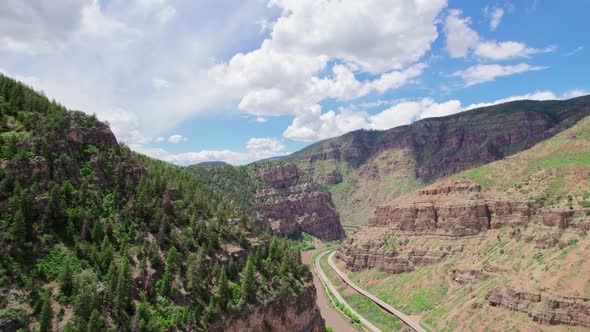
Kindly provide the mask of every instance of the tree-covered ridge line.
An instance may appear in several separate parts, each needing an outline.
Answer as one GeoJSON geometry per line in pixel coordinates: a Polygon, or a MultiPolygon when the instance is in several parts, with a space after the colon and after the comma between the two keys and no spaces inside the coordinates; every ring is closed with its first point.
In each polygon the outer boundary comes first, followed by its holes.
{"type": "Polygon", "coordinates": [[[182,168],[137,154],[117,142],[107,125],[81,112],[73,112],[13,79],[0,75],[0,258],[0,320],[30,330],[50,331],[57,327],[66,331],[128,330],[132,331],[205,330],[209,325],[235,316],[278,297],[295,296],[311,281],[309,271],[300,261],[299,249],[293,242],[259,231],[248,217],[237,213],[236,204],[225,198],[223,191],[215,191],[182,168]]]}

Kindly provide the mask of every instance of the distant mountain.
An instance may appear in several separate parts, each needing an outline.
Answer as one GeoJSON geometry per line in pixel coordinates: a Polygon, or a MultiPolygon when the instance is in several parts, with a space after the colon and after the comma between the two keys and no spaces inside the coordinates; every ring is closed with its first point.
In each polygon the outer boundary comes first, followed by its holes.
{"type": "Polygon", "coordinates": [[[285,158],[307,172],[316,182],[321,183],[330,191],[345,226],[364,224],[376,206],[391,200],[406,192],[426,185],[437,179],[498,160],[529,148],[571,126],[590,113],[590,95],[563,101],[516,101],[472,110],[444,117],[424,119],[411,124],[382,131],[357,130],[338,137],[318,142],[285,158]]]}
{"type": "Polygon", "coordinates": [[[207,162],[202,162],[192,165],[193,166],[205,166],[209,167],[210,166],[224,166],[229,165],[228,163],[221,161],[205,161],[207,162]]]}

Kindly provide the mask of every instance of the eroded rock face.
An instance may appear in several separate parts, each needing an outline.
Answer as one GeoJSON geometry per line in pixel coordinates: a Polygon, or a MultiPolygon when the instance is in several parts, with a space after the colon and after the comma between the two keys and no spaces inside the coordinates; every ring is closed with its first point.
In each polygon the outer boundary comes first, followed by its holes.
{"type": "Polygon", "coordinates": [[[494,288],[484,297],[493,306],[500,306],[513,311],[519,311],[527,313],[532,320],[538,323],[550,325],[556,325],[560,324],[590,327],[590,298],[554,298],[545,294],[529,292],[523,290],[519,290],[508,286],[494,288]]]}
{"type": "Polygon", "coordinates": [[[231,320],[218,323],[210,328],[211,331],[238,332],[277,331],[308,332],[325,332],[325,323],[316,304],[316,291],[314,286],[310,285],[303,291],[301,295],[294,299],[290,299],[284,298],[260,305],[251,311],[245,313],[241,316],[231,320]]]}
{"type": "Polygon", "coordinates": [[[419,191],[417,196],[406,197],[391,205],[380,206],[376,208],[374,217],[369,221],[369,226],[389,227],[395,230],[417,234],[436,234],[456,237],[474,235],[489,229],[496,229],[509,225],[519,226],[524,224],[533,222],[561,229],[571,226],[584,229],[590,226],[582,224],[571,225],[571,220],[574,210],[564,211],[547,210],[537,203],[512,201],[503,200],[499,201],[487,199],[480,194],[481,187],[475,182],[466,179],[457,181],[450,180],[432,185],[419,191]]]}
{"type": "MultiPolygon", "coordinates": [[[[550,227],[533,235],[528,235],[522,239],[533,243],[540,248],[555,246],[559,241],[559,231],[570,226],[585,230],[590,227],[590,219],[585,222],[571,223],[575,210],[563,211],[547,210],[537,203],[510,201],[489,201],[482,195],[480,186],[474,181],[464,180],[452,180],[436,183],[421,190],[415,195],[408,195],[397,200],[392,205],[380,206],[376,208],[374,217],[370,219],[368,227],[375,230],[364,239],[362,230],[349,240],[339,249],[337,257],[345,263],[347,268],[353,271],[377,267],[387,273],[401,273],[415,270],[416,267],[440,262],[446,257],[462,250],[462,246],[456,246],[456,240],[467,237],[477,236],[489,230],[509,225],[518,226],[531,223],[550,227]],[[424,237],[441,239],[446,242],[443,246],[452,245],[451,250],[430,247],[425,244],[413,246],[401,252],[391,250],[384,239],[374,238],[381,235],[390,236],[397,235],[405,237],[419,238],[424,237]]],[[[514,230],[507,236],[522,238],[514,230]]],[[[457,283],[465,281],[467,277],[458,277],[457,283]]],[[[481,277],[474,274],[472,277],[481,277]]]]}
{"type": "Polygon", "coordinates": [[[441,262],[450,252],[444,251],[433,248],[413,248],[406,252],[399,252],[395,250],[387,249],[381,242],[374,242],[370,244],[354,245],[350,245],[353,243],[350,239],[336,254],[336,258],[344,262],[348,270],[357,271],[378,267],[381,271],[391,274],[396,274],[413,271],[418,267],[441,262]]]}
{"type": "Polygon", "coordinates": [[[295,165],[285,164],[269,167],[259,173],[259,177],[269,185],[257,191],[256,196],[260,203],[257,208],[262,216],[261,221],[264,227],[270,225],[274,232],[285,235],[299,235],[302,231],[328,241],[344,238],[344,232],[341,225],[338,213],[334,207],[330,193],[308,178],[300,175],[295,165]]]}
{"type": "Polygon", "coordinates": [[[107,125],[99,122],[95,127],[88,129],[80,129],[73,120],[70,127],[65,129],[65,134],[68,139],[69,144],[71,145],[73,149],[78,149],[84,145],[89,144],[105,149],[118,149],[118,144],[115,136],[107,125]]]}

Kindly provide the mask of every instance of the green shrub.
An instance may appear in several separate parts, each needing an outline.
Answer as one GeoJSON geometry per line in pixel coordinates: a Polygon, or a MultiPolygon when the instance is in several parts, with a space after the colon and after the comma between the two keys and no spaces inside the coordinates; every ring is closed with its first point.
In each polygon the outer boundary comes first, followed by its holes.
{"type": "Polygon", "coordinates": [[[69,257],[72,267],[75,272],[78,272],[82,270],[81,262],[72,253],[68,251],[62,246],[56,246],[47,256],[39,260],[36,266],[37,270],[41,276],[48,280],[57,280],[62,270],[62,266],[64,265],[67,258],[69,257]]]}

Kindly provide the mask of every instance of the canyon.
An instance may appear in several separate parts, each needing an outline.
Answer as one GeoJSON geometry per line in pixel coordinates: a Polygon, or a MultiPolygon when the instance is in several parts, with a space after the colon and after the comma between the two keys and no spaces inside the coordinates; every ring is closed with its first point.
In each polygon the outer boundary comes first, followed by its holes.
{"type": "MultiPolygon", "coordinates": [[[[381,290],[394,280],[404,280],[397,287],[411,287],[427,288],[434,282],[422,280],[423,284],[413,283],[402,275],[421,276],[430,271],[441,276],[434,279],[441,292],[435,303],[438,309],[421,313],[430,326],[450,325],[463,330],[476,319],[481,319],[485,310],[487,317],[480,323],[484,326],[500,319],[504,328],[569,325],[587,328],[590,307],[586,289],[587,276],[590,271],[587,231],[590,227],[590,211],[587,201],[590,194],[590,118],[585,118],[572,127],[524,151],[496,162],[462,172],[393,199],[390,203],[377,206],[366,224],[339,248],[336,258],[364,286],[381,290]],[[523,312],[530,320],[515,321],[508,315],[510,311],[523,312]],[[438,316],[443,309],[444,317],[438,316]]],[[[405,304],[412,291],[406,290],[392,297],[405,304]]]]}

